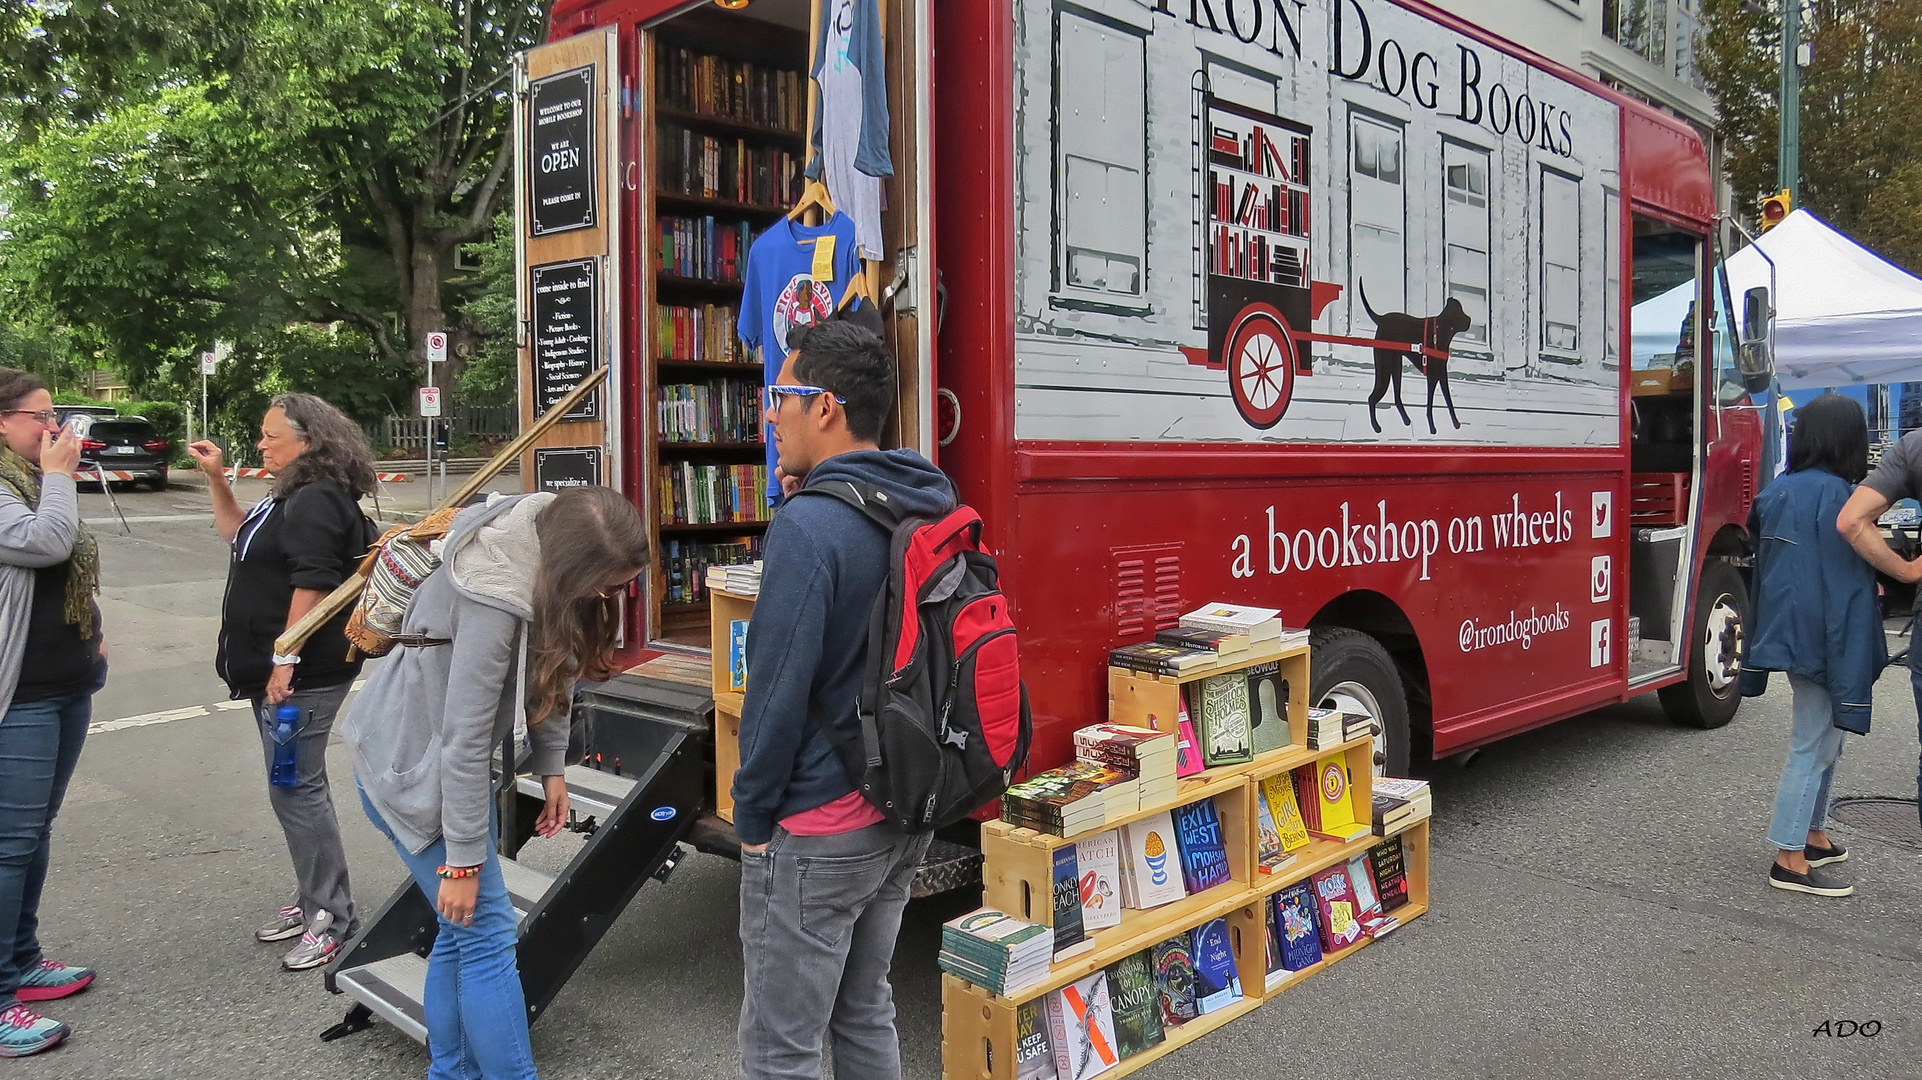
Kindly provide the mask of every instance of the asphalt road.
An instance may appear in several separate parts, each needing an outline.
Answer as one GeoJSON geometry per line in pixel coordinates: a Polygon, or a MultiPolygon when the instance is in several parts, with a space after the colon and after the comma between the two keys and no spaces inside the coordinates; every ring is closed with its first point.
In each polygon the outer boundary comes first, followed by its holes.
{"type": "MultiPolygon", "coordinates": [[[[1767,889],[1765,826],[1789,726],[1785,685],[1714,733],[1670,727],[1651,697],[1535,731],[1436,770],[1432,913],[1141,1074],[1151,1078],[1344,1077],[1914,1077],[1922,1075],[1917,904],[1922,853],[1842,830],[1858,895],[1836,902],[1767,889]],[[1812,1037],[1824,1020],[1879,1021],[1876,1037],[1812,1037]]],[[[104,606],[114,668],[57,831],[41,931],[50,955],[100,968],[97,987],[45,1010],[77,1029],[67,1047],[6,1066],[9,1076],[51,1078],[419,1078],[427,1067],[420,1048],[384,1027],[325,1045],[316,1036],[347,1009],[313,974],[289,974],[248,933],[286,894],[291,871],[265,796],[260,752],[245,711],[199,709],[225,697],[211,666],[225,558],[196,491],[121,496],[134,534],[123,536],[99,493],[81,497],[103,540],[104,606]],[[171,710],[185,718],[131,727],[109,722],[171,710]]],[[[731,1077],[740,973],[734,922],[737,867],[719,858],[692,856],[668,884],[646,887],[533,1031],[536,1056],[549,1080],[731,1077]]],[[[908,1076],[939,1076],[938,924],[969,905],[952,896],[911,906],[895,967],[908,1076]]],[[[1876,733],[1848,742],[1837,793],[1914,796],[1917,748],[1906,678],[1880,685],[1876,733]]],[[[404,875],[392,852],[350,802],[341,809],[358,897],[370,911],[404,875]]],[[[570,853],[567,839],[547,842],[536,857],[558,865],[570,853]]]]}

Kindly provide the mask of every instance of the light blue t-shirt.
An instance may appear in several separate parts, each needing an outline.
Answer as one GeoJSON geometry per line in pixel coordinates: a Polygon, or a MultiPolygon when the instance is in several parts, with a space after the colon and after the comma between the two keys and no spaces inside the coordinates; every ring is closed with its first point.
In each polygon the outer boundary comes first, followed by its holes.
{"type": "MultiPolygon", "coordinates": [[[[753,241],[749,252],[737,332],[748,348],[761,350],[765,385],[774,384],[787,355],[786,340],[790,328],[816,323],[832,313],[848,282],[861,271],[854,222],[839,210],[821,226],[810,226],[783,217],[753,241]],[[828,235],[835,236],[834,281],[818,282],[811,279],[816,238],[828,235]]],[[[769,503],[779,502],[780,488],[775,473],[777,458],[771,427],[765,433],[769,503]]]]}

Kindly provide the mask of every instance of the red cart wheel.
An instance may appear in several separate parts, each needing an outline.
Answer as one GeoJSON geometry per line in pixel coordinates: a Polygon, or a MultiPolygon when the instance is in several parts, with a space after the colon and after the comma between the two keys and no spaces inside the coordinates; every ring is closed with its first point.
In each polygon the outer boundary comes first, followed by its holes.
{"type": "Polygon", "coordinates": [[[1283,416],[1292,397],[1294,378],[1294,350],[1288,329],[1279,312],[1268,304],[1253,304],[1243,309],[1229,335],[1226,358],[1232,395],[1238,412],[1252,426],[1263,429],[1272,428],[1283,416]]]}

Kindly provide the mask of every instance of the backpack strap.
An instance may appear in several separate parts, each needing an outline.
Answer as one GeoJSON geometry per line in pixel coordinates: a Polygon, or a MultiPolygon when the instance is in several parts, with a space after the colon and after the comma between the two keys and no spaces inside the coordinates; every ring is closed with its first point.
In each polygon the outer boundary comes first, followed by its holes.
{"type": "Polygon", "coordinates": [[[897,510],[890,496],[875,485],[850,481],[832,481],[819,485],[800,489],[790,498],[807,495],[831,497],[851,507],[885,530],[891,535],[903,519],[903,514],[897,510]]]}

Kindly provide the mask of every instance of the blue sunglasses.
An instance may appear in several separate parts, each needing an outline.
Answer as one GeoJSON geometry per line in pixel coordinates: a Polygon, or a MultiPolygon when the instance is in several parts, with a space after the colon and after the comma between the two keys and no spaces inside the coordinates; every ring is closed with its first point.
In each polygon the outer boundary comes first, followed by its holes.
{"type": "Polygon", "coordinates": [[[769,412],[776,411],[779,406],[778,398],[782,396],[807,397],[823,394],[827,394],[839,404],[843,405],[847,403],[845,398],[825,388],[808,385],[793,385],[776,384],[765,386],[764,405],[769,412]]]}

